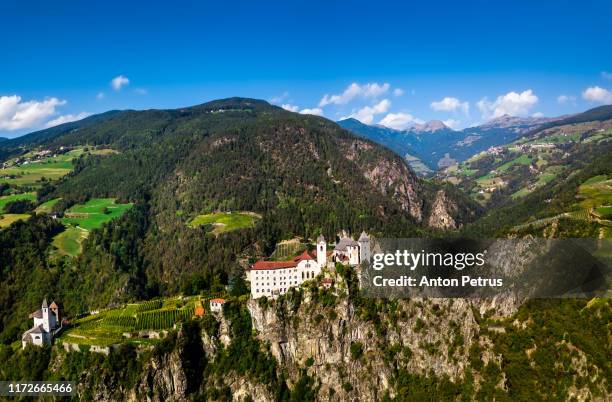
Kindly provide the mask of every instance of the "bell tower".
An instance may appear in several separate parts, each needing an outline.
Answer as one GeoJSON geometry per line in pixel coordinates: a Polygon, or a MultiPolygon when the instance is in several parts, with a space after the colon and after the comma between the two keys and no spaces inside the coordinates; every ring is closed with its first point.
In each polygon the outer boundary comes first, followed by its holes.
{"type": "Polygon", "coordinates": [[[317,262],[322,269],[327,263],[327,256],[326,243],[325,239],[323,235],[319,235],[317,239],[317,262]]]}

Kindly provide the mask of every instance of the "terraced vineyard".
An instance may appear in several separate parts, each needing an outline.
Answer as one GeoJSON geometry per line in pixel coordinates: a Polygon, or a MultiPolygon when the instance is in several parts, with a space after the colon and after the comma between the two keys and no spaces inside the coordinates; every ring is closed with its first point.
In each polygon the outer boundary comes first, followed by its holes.
{"type": "Polygon", "coordinates": [[[199,297],[180,298],[158,299],[136,304],[129,304],[121,308],[106,310],[75,320],[70,328],[61,335],[61,340],[65,342],[88,345],[106,346],[123,342],[142,343],[149,343],[153,340],[135,337],[126,338],[123,334],[146,330],[165,330],[173,328],[175,325],[193,318],[196,305],[200,305],[202,302],[199,297]]]}
{"type": "Polygon", "coordinates": [[[186,321],[194,315],[194,307],[189,308],[163,310],[158,310],[141,313],[136,315],[135,330],[141,330],[151,329],[155,330],[172,328],[175,323],[186,321]]]}

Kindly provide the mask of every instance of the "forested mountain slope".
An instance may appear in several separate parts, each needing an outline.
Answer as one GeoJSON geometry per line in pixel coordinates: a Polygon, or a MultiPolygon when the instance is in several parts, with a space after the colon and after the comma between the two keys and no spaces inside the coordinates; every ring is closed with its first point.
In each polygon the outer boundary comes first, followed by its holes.
{"type": "MultiPolygon", "coordinates": [[[[84,153],[74,161],[74,170],[57,181],[41,181],[37,199],[38,204],[57,199],[52,211],[61,216],[73,205],[97,197],[133,202],[136,206],[121,218],[91,233],[83,243],[83,253],[74,261],[50,258],[42,261],[54,273],[60,297],[71,314],[123,301],[221,287],[244,272],[239,260],[269,254],[279,240],[300,236],[311,240],[320,233],[331,239],[341,229],[404,236],[421,235],[431,230],[458,227],[475,218],[474,204],[451,188],[436,186],[419,180],[398,156],[374,143],[356,137],[326,119],[292,113],[257,100],[233,98],[182,109],[115,112],[88,123],[73,124],[42,132],[5,149],[13,153],[36,149],[56,149],[60,147],[101,148],[114,151],[101,154],[84,153]],[[242,211],[259,216],[254,227],[215,236],[208,227],[190,225],[196,216],[215,211],[242,211]]],[[[28,305],[23,311],[34,307],[37,300],[15,290],[6,305],[28,305]]],[[[26,282],[32,279],[24,261],[13,255],[5,265],[18,267],[26,282]]],[[[14,335],[25,322],[12,314],[2,328],[14,335]]],[[[53,246],[40,242],[40,253],[53,246]]]]}

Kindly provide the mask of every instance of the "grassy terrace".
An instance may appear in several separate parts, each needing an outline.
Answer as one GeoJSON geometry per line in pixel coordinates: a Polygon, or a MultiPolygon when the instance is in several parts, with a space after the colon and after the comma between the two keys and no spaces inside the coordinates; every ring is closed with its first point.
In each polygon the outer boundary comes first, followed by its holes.
{"type": "Polygon", "coordinates": [[[35,202],[36,200],[36,195],[32,192],[27,193],[17,194],[5,196],[0,197],[0,228],[4,228],[9,226],[13,223],[20,220],[29,218],[30,214],[7,214],[3,212],[6,205],[11,202],[19,200],[29,200],[35,202]]]}
{"type": "Polygon", "coordinates": [[[595,176],[584,182],[579,188],[577,198],[579,201],[578,206],[583,209],[598,208],[604,208],[603,211],[607,211],[605,208],[612,206],[612,175],[598,175],[600,176],[595,176]]]}
{"type": "Polygon", "coordinates": [[[62,221],[63,224],[77,226],[86,230],[91,230],[99,228],[105,223],[115,218],[119,217],[133,206],[133,203],[123,204],[116,204],[115,198],[94,198],[83,204],[77,204],[67,210],[62,221]]]}
{"type": "Polygon", "coordinates": [[[195,307],[202,305],[202,299],[197,296],[193,297],[177,297],[165,299],[157,299],[141,303],[128,304],[119,308],[104,310],[96,314],[91,314],[72,321],[71,326],[61,334],[60,341],[68,343],[75,343],[81,345],[88,345],[107,346],[120,343],[151,344],[157,340],[138,336],[138,331],[158,331],[171,329],[176,324],[194,318],[195,307]],[[129,338],[123,334],[130,334],[129,338]]]}
{"type": "Polygon", "coordinates": [[[66,227],[65,231],[57,235],[53,240],[53,244],[57,249],[57,253],[74,257],[81,253],[83,240],[87,238],[89,231],[99,228],[105,223],[121,216],[134,205],[132,203],[124,204],[116,204],[115,199],[111,198],[94,198],[83,204],[77,204],[68,209],[61,220],[66,227]]]}
{"type": "Polygon", "coordinates": [[[254,227],[257,220],[261,219],[261,216],[252,212],[229,212],[227,213],[222,212],[216,213],[198,215],[187,224],[192,228],[204,225],[210,225],[212,232],[216,235],[225,232],[241,229],[254,227]]]}
{"type": "Polygon", "coordinates": [[[60,198],[57,198],[50,200],[43,203],[38,206],[35,211],[37,213],[44,213],[48,214],[51,213],[52,209],[60,200],[60,198]]]}

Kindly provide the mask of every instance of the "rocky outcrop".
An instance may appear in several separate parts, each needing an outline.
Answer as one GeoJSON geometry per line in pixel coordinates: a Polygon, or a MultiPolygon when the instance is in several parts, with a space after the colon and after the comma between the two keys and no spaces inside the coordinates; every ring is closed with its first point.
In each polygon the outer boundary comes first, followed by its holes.
{"type": "Polygon", "coordinates": [[[422,189],[422,185],[416,176],[399,157],[384,157],[376,153],[377,149],[367,142],[362,140],[354,139],[350,142],[341,144],[344,149],[345,156],[352,161],[356,161],[364,177],[382,194],[390,197],[399,204],[402,210],[408,212],[417,222],[421,222],[423,218],[423,201],[419,194],[422,189]]]}
{"type": "Polygon", "coordinates": [[[458,209],[456,203],[448,199],[444,190],[439,190],[436,194],[435,198],[432,204],[431,210],[427,222],[427,226],[437,229],[457,229],[457,223],[453,217],[457,212],[458,209]]]}
{"type": "Polygon", "coordinates": [[[134,400],[160,401],[180,401],[186,399],[187,387],[187,381],[184,369],[183,364],[177,352],[171,353],[152,358],[144,369],[142,377],[136,388],[137,397],[134,400]]]}
{"type": "Polygon", "coordinates": [[[323,399],[344,400],[379,400],[383,396],[381,392],[390,391],[393,396],[391,383],[395,367],[402,367],[410,372],[426,376],[432,371],[438,376],[447,376],[454,380],[461,379],[468,364],[469,345],[478,338],[479,326],[473,316],[468,300],[409,300],[393,301],[394,310],[381,315],[379,321],[364,320],[356,315],[352,304],[345,297],[336,306],[326,308],[304,303],[296,313],[279,312],[280,306],[264,308],[252,300],[248,305],[258,337],[271,345],[271,352],[295,382],[300,367],[308,367],[308,374],[314,377],[319,385],[319,397],[323,399]]]}

